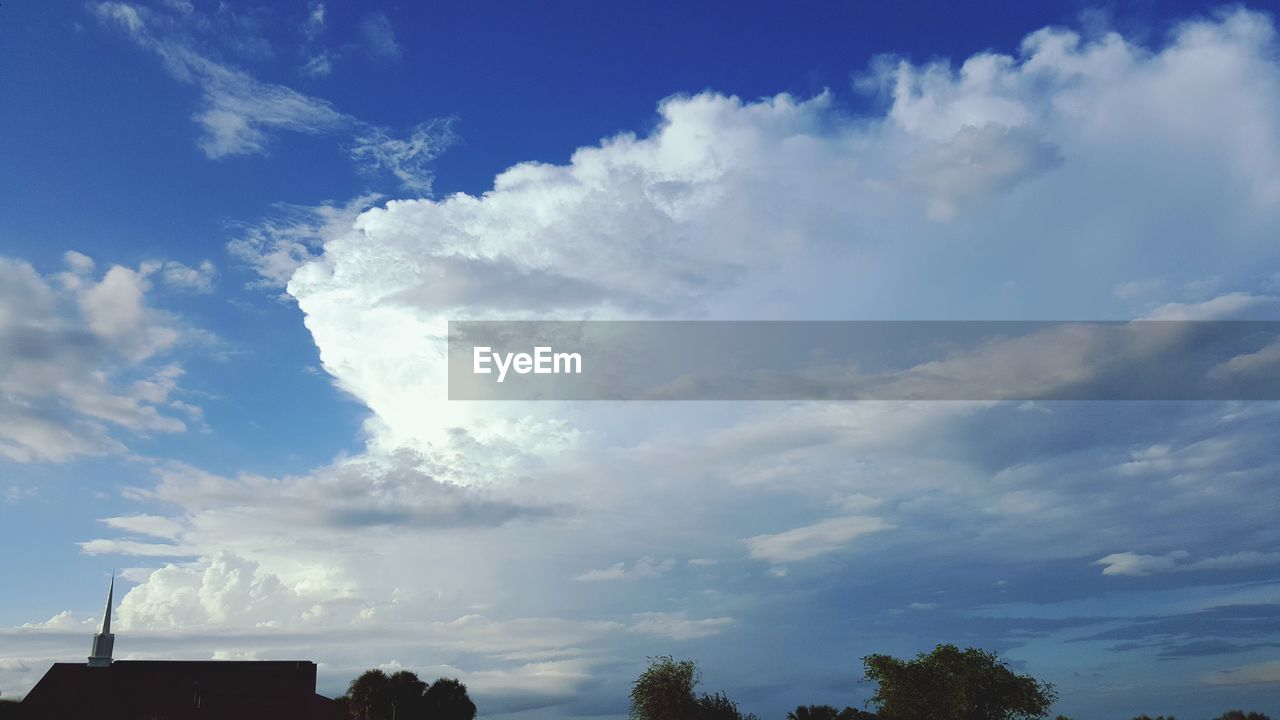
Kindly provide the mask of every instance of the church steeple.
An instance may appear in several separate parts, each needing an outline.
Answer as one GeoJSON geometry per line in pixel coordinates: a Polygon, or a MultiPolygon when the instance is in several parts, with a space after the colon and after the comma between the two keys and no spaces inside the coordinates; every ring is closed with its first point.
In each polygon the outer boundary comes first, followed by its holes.
{"type": "Polygon", "coordinates": [[[112,573],[101,632],[94,635],[91,651],[88,661],[89,667],[107,667],[111,665],[114,636],[111,632],[111,620],[114,585],[114,572],[112,573]]]}

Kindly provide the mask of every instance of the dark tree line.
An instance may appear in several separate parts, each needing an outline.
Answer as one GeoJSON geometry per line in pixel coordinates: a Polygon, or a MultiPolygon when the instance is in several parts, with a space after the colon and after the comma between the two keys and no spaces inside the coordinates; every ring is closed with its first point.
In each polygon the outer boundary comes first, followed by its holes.
{"type": "MultiPolygon", "coordinates": [[[[1254,712],[1247,712],[1239,710],[1230,710],[1214,720],[1271,720],[1268,716],[1262,713],[1254,712]]],[[[1161,715],[1154,718],[1144,714],[1133,718],[1133,720],[1176,720],[1175,716],[1167,716],[1161,715]]]]}
{"type": "MultiPolygon", "coordinates": [[[[787,720],[1038,720],[1047,716],[1058,695],[1053,684],[1015,673],[996,653],[973,648],[961,649],[954,645],[945,644],[906,660],[880,654],[863,657],[863,680],[875,683],[875,689],[867,704],[875,711],[827,705],[801,705],[787,715],[787,720]]],[[[759,720],[754,714],[742,712],[724,693],[699,693],[700,674],[694,662],[663,656],[650,659],[650,665],[631,686],[630,720],[759,720]]],[[[1264,714],[1232,710],[1216,720],[1271,720],[1264,714]]],[[[1164,716],[1153,718],[1143,715],[1133,720],[1175,720],[1164,716]]],[[[1059,714],[1054,720],[1071,720],[1059,714]]]]}
{"type": "Polygon", "coordinates": [[[455,679],[441,678],[430,684],[423,681],[413,672],[402,670],[390,675],[376,668],[365,672],[351,682],[346,694],[336,699],[345,706],[347,715],[352,720],[474,720],[478,709],[469,697],[465,685],[455,679]]]}

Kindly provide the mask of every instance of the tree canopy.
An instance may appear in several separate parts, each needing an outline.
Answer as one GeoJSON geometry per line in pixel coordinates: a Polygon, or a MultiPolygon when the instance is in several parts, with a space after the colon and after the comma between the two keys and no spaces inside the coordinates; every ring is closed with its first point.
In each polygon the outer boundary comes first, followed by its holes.
{"type": "Polygon", "coordinates": [[[351,720],[474,720],[478,710],[469,697],[465,685],[456,679],[442,678],[429,685],[411,671],[403,670],[389,676],[381,670],[373,669],[363,673],[351,682],[345,699],[351,720]]]}
{"type": "Polygon", "coordinates": [[[631,720],[759,720],[752,714],[743,715],[735,703],[722,693],[696,695],[695,690],[700,681],[700,675],[694,662],[686,660],[677,661],[669,655],[650,659],[650,665],[632,685],[630,716],[631,720]]]}
{"type": "Polygon", "coordinates": [[[787,720],[875,720],[875,714],[847,706],[841,710],[829,705],[809,705],[805,706],[798,706],[794,711],[787,713],[787,720]]]}
{"type": "Polygon", "coordinates": [[[870,700],[878,709],[878,716],[890,720],[1029,720],[1046,716],[1057,695],[1052,685],[1028,676],[1015,674],[995,653],[973,648],[961,650],[954,645],[942,644],[929,653],[921,653],[913,659],[904,660],[881,654],[864,657],[864,679],[878,684],[870,700]]]}

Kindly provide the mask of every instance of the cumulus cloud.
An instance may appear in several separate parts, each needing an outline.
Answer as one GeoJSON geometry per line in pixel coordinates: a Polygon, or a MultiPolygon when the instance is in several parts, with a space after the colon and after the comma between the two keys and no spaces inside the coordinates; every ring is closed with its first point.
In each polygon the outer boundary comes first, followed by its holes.
{"type": "Polygon", "coordinates": [[[112,432],[119,429],[136,435],[183,432],[188,425],[169,411],[183,371],[177,363],[160,360],[192,335],[172,316],[147,304],[148,272],[116,265],[95,278],[93,260],[73,251],[66,256],[68,271],[44,277],[26,262],[0,258],[0,351],[0,456],[21,462],[66,460],[76,456],[123,452],[126,446],[112,432]]]}
{"type": "Polygon", "coordinates": [[[177,261],[168,260],[166,261],[146,261],[140,267],[140,273],[144,276],[154,275],[168,288],[182,292],[205,294],[212,292],[217,272],[213,263],[208,260],[202,261],[195,269],[177,261]]]}

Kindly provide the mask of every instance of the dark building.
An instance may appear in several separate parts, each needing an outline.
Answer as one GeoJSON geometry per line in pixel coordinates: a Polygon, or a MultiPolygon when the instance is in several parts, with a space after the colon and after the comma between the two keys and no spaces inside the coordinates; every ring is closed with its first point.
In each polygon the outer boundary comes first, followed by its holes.
{"type": "Polygon", "coordinates": [[[316,694],[316,664],[305,661],[116,661],[106,668],[77,663],[55,663],[23,700],[21,717],[27,720],[151,720],[224,719],[233,720],[336,720],[342,716],[337,702],[316,694]]]}
{"type": "Polygon", "coordinates": [[[102,631],[95,635],[88,663],[55,663],[22,701],[18,716],[26,720],[326,720],[339,720],[344,717],[340,703],[315,693],[317,665],[308,661],[112,661],[111,656],[114,640],[110,627],[113,580],[102,631]]]}

